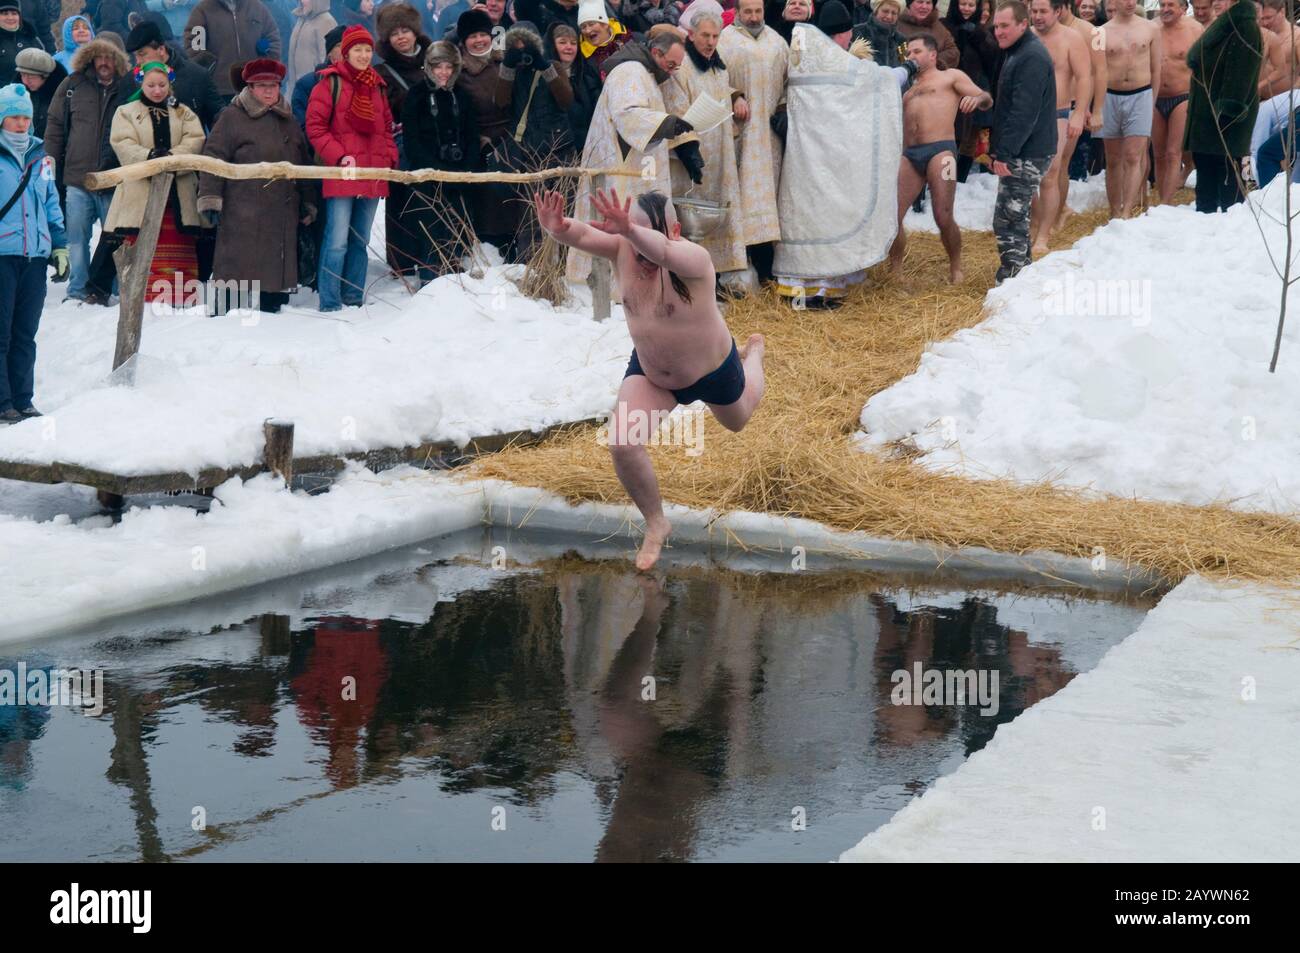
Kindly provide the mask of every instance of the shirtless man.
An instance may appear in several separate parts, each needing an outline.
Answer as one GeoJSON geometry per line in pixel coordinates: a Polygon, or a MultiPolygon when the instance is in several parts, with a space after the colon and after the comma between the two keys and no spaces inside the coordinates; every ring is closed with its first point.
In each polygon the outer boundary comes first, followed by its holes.
{"type": "Polygon", "coordinates": [[[1288,23],[1286,13],[1286,0],[1258,0],[1258,20],[1261,33],[1266,45],[1266,61],[1261,71],[1259,93],[1261,102],[1300,85],[1300,67],[1297,55],[1300,51],[1300,27],[1288,23]]]}
{"type": "Polygon", "coordinates": [[[1048,252],[1048,240],[1052,226],[1057,222],[1062,199],[1062,180],[1068,181],[1069,162],[1093,104],[1093,81],[1088,47],[1080,32],[1059,25],[1060,9],[1068,7],[1070,0],[1031,0],[1030,15],[1035,34],[1048,50],[1054,64],[1057,113],[1057,152],[1040,186],[1031,208],[1031,255],[1042,255],[1048,252]]]}
{"type": "Polygon", "coordinates": [[[1174,193],[1185,184],[1190,168],[1190,155],[1182,150],[1187,117],[1191,75],[1186,59],[1187,50],[1204,33],[1204,28],[1192,18],[1186,16],[1186,0],[1160,0],[1159,12],[1161,61],[1158,94],[1154,103],[1152,138],[1157,192],[1161,203],[1169,204],[1174,193]]]}
{"type": "Polygon", "coordinates": [[[610,423],[609,445],[616,474],[645,520],[645,537],[635,562],[638,569],[647,570],[655,564],[672,528],[664,515],[657,479],[645,444],[654,436],[641,422],[657,420],[678,405],[704,400],[715,418],[726,428],[737,433],[748,423],[764,392],[764,338],[758,334],[750,335],[743,354],[737,348],[715,302],[715,270],[707,250],[683,238],[671,202],[657,190],[620,203],[615,191],[591,193],[593,209],[604,221],[588,224],[564,216],[565,198],[553,190],[533,196],[539,224],[561,243],[612,261],[634,347],[610,423]]]}
{"type": "Polygon", "coordinates": [[[1128,217],[1139,202],[1146,171],[1145,167],[1154,110],[1152,88],[1160,86],[1160,26],[1134,14],[1137,0],[1114,0],[1114,16],[1103,26],[1108,72],[1108,84],[1102,133],[1105,143],[1107,193],[1112,217],[1128,217]]]}
{"type": "MultiPolygon", "coordinates": [[[[1103,34],[1100,29],[1080,16],[1075,16],[1068,3],[1059,10],[1059,22],[1061,26],[1076,30],[1085,41],[1089,49],[1093,92],[1091,105],[1086,122],[1086,132],[1093,137],[1098,137],[1103,123],[1107,81],[1107,68],[1103,34]]],[[[1060,192],[1059,213],[1052,229],[1053,234],[1062,227],[1072,212],[1068,208],[1069,173],[1069,162],[1065,162],[1060,177],[1060,192]]],[[[1072,151],[1076,146],[1077,142],[1069,144],[1072,151]]]]}
{"type": "Polygon", "coordinates": [[[992,97],[959,69],[937,69],[938,47],[933,35],[920,34],[907,41],[907,58],[918,67],[915,77],[903,97],[904,123],[904,150],[898,178],[898,231],[889,253],[890,267],[895,274],[901,271],[905,251],[904,216],[927,183],[932,197],[932,210],[950,265],[949,281],[956,285],[964,280],[961,262],[961,235],[953,215],[957,162],[957,145],[953,137],[957,112],[969,113],[992,108],[992,97]]]}
{"type": "Polygon", "coordinates": [[[1204,28],[1208,26],[1214,19],[1211,0],[1191,0],[1192,14],[1194,20],[1204,28]]]}

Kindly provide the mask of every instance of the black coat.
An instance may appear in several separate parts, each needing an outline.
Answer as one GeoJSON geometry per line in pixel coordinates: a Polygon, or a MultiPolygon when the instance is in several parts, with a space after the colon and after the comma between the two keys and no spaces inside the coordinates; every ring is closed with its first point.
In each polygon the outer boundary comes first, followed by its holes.
{"type": "Polygon", "coordinates": [[[25,49],[32,48],[50,49],[53,45],[48,41],[42,44],[34,27],[24,19],[18,30],[13,32],[0,30],[0,77],[11,77],[15,75],[15,67],[17,54],[25,49]]]}
{"type": "MultiPolygon", "coordinates": [[[[478,128],[472,100],[462,87],[436,89],[426,77],[410,89],[403,104],[402,120],[407,161],[413,169],[431,168],[452,171],[479,171],[481,165],[478,128]]],[[[422,279],[457,270],[457,261],[467,250],[464,242],[471,219],[469,185],[431,182],[415,186],[415,194],[402,215],[405,231],[421,237],[423,247],[416,253],[422,279]]]]}
{"type": "Polygon", "coordinates": [[[1044,159],[1054,155],[1057,148],[1056,95],[1054,66],[1046,47],[1028,28],[1021,39],[1006,49],[995,94],[990,143],[990,154],[993,159],[1005,162],[1011,159],[1044,159]]]}
{"type": "Polygon", "coordinates": [[[46,51],[53,54],[55,48],[51,17],[44,0],[20,0],[20,11],[23,24],[30,26],[46,51]]]}
{"type": "Polygon", "coordinates": [[[148,12],[142,0],[101,0],[95,20],[95,29],[96,33],[108,30],[116,33],[125,41],[131,29],[130,17],[133,13],[142,19],[148,12]]]}
{"type": "Polygon", "coordinates": [[[222,109],[228,104],[229,100],[218,93],[213,78],[207,70],[185,59],[175,46],[168,45],[168,62],[176,76],[171,90],[175,99],[190,108],[199,118],[205,131],[210,131],[222,109]]]}
{"type": "Polygon", "coordinates": [[[899,52],[899,46],[905,43],[905,37],[893,26],[887,26],[872,16],[864,23],[854,27],[852,34],[853,39],[864,38],[870,42],[873,50],[873,58],[878,65],[889,67],[900,66],[902,61],[899,52]]]}
{"type": "Polygon", "coordinates": [[[567,9],[553,0],[516,0],[514,5],[516,20],[532,22],[542,36],[546,35],[554,24],[563,23],[571,27],[574,31],[578,33],[578,4],[567,9]]]}

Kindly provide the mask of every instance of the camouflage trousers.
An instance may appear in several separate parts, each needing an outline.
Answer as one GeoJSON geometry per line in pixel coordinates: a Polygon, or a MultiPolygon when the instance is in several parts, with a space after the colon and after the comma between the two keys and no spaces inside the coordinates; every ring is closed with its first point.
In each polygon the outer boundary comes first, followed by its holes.
{"type": "Polygon", "coordinates": [[[1011,174],[1000,178],[993,215],[992,225],[1001,263],[996,276],[997,283],[1013,276],[1030,263],[1030,247],[1029,236],[1031,203],[1038,187],[1052,161],[1052,156],[1043,158],[1010,159],[1005,162],[1011,174]]]}

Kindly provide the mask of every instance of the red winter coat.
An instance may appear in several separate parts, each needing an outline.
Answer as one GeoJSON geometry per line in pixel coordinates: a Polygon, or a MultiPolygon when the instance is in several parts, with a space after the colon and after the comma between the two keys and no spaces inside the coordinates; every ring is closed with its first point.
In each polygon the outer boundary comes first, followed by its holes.
{"type": "MultiPolygon", "coordinates": [[[[375,97],[384,133],[357,131],[349,111],[355,85],[337,65],[319,71],[320,80],[314,87],[307,107],[306,128],[308,139],[326,165],[339,166],[345,156],[353,156],[355,167],[396,168],[398,164],[398,152],[391,132],[392,118],[382,80],[377,88],[379,95],[375,97]],[[338,84],[338,102],[333,101],[333,87],[338,84]]],[[[322,191],[325,198],[346,197],[383,198],[388,196],[388,182],[381,180],[323,180],[322,191]]]]}

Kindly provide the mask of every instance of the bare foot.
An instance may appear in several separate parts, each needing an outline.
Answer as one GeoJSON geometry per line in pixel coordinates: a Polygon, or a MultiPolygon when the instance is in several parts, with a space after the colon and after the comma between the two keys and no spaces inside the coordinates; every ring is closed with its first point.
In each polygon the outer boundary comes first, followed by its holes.
{"type": "Polygon", "coordinates": [[[1042,257],[1050,252],[1050,248],[1045,244],[1035,244],[1031,249],[1031,256],[1035,258],[1042,257]]]}
{"type": "Polygon", "coordinates": [[[658,561],[662,548],[670,533],[671,527],[665,517],[659,516],[646,521],[645,537],[635,562],[637,569],[643,571],[651,569],[658,561]]]}
{"type": "Polygon", "coordinates": [[[1074,215],[1073,210],[1068,208],[1067,206],[1063,206],[1055,224],[1052,229],[1053,234],[1060,232],[1065,227],[1067,222],[1074,215]]]}
{"type": "Polygon", "coordinates": [[[949,280],[952,285],[961,284],[964,280],[964,273],[959,262],[950,264],[950,273],[949,280]]]}

